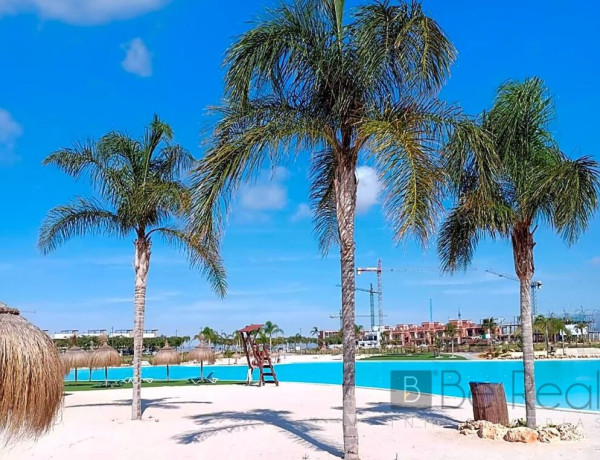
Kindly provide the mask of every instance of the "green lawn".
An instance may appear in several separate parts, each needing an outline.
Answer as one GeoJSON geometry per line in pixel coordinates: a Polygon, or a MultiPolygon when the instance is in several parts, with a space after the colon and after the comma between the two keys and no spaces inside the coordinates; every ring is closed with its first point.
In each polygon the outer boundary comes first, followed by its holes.
{"type": "MultiPolygon", "coordinates": [[[[107,390],[119,388],[132,388],[132,384],[123,384],[122,386],[105,388],[101,386],[105,382],[90,382],[86,381],[84,382],[65,382],[64,387],[64,392],[99,390],[107,390]]],[[[173,380],[171,381],[154,381],[151,383],[142,383],[142,388],[153,387],[176,386],[192,386],[215,385],[222,385],[245,384],[245,382],[237,381],[218,381],[214,384],[207,383],[198,385],[189,384],[186,380],[173,380]]]]}
{"type": "Polygon", "coordinates": [[[423,353],[403,354],[393,354],[377,355],[362,359],[363,360],[434,360],[432,361],[441,360],[463,360],[466,358],[455,355],[453,358],[450,354],[440,354],[440,356],[436,358],[433,353],[427,352],[423,353]]]}

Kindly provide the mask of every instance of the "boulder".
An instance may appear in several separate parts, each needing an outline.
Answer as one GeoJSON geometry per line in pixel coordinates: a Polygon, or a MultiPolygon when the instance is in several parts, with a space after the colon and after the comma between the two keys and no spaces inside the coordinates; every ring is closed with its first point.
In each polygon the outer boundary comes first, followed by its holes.
{"type": "Polygon", "coordinates": [[[556,426],[556,430],[559,432],[561,441],[574,441],[581,440],[585,438],[585,434],[582,428],[571,423],[564,423],[556,426]]]}
{"type": "Polygon", "coordinates": [[[537,431],[526,427],[517,427],[508,429],[503,439],[509,442],[513,442],[532,443],[538,441],[539,436],[537,431]]]}
{"type": "Polygon", "coordinates": [[[543,443],[547,443],[559,441],[561,440],[561,435],[557,428],[553,427],[543,427],[538,429],[539,441],[543,443]]]}
{"type": "Polygon", "coordinates": [[[491,439],[496,440],[503,439],[508,429],[502,425],[487,422],[486,424],[480,427],[477,433],[480,438],[491,439]]]}

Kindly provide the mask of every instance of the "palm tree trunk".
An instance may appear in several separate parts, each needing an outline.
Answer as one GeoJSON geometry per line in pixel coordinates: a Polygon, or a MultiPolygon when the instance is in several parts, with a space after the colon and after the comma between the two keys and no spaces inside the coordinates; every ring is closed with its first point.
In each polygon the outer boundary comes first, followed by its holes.
{"type": "Polygon", "coordinates": [[[272,349],[272,335],[270,332],[269,337],[269,351],[273,350],[272,349]]]}
{"type": "Polygon", "coordinates": [[[133,371],[132,420],[141,420],[142,415],[141,400],[141,363],[143,348],[143,338],[144,322],[147,276],[149,267],[150,253],[150,242],[141,234],[135,242],[135,256],[134,260],[135,276],[134,327],[134,346],[133,371]]]}
{"type": "Polygon", "coordinates": [[[527,426],[533,429],[536,425],[535,388],[533,334],[530,290],[531,282],[534,272],[533,249],[535,242],[527,224],[515,225],[512,235],[513,253],[516,273],[520,280],[520,308],[523,344],[524,382],[527,426]]]}
{"type": "Polygon", "coordinates": [[[340,249],[342,297],[343,366],[343,424],[344,460],[358,460],[358,436],[356,410],[355,383],[355,254],[354,232],[357,184],[355,174],[355,161],[348,152],[344,152],[336,158],[338,164],[336,170],[334,182],[336,202],[336,209],[340,249]]]}

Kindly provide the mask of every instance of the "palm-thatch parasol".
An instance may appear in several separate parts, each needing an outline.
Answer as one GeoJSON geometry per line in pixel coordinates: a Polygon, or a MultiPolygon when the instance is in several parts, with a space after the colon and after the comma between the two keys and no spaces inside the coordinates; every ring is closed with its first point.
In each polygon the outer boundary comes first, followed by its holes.
{"type": "Polygon", "coordinates": [[[0,437],[7,441],[40,436],[50,427],[60,408],[63,396],[63,370],[57,349],[49,337],[37,327],[20,316],[19,311],[0,302],[0,437]]]}
{"type": "Polygon", "coordinates": [[[74,344],[66,352],[61,355],[61,358],[66,369],[75,369],[75,382],[79,381],[78,380],[78,368],[90,368],[90,353],[81,348],[74,344]]]}
{"type": "Polygon", "coordinates": [[[215,364],[216,358],[214,351],[209,347],[201,343],[198,345],[188,353],[188,360],[200,362],[200,381],[204,381],[203,374],[203,365],[205,361],[209,364],[215,364]]]}
{"type": "Polygon", "coordinates": [[[169,372],[169,365],[181,363],[181,357],[175,348],[169,346],[168,341],[166,341],[165,345],[162,349],[158,351],[153,360],[153,365],[166,365],[167,381],[171,380],[170,379],[169,372]]]}
{"type": "Polygon", "coordinates": [[[107,367],[113,367],[120,366],[122,361],[119,353],[112,347],[107,344],[107,339],[103,335],[102,339],[104,341],[102,346],[91,353],[90,360],[90,368],[100,368],[104,367],[105,371],[105,386],[108,386],[107,367]]]}

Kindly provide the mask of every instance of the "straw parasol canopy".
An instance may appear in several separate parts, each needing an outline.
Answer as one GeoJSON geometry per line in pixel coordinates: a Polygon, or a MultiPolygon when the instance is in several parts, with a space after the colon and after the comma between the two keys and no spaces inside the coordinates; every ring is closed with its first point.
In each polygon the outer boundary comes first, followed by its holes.
{"type": "Polygon", "coordinates": [[[169,373],[169,365],[181,363],[181,357],[178,351],[169,345],[167,340],[165,346],[158,351],[153,360],[153,365],[166,365],[167,375],[167,380],[170,380],[169,373]]]}
{"type": "Polygon", "coordinates": [[[19,311],[0,302],[0,437],[7,441],[37,437],[45,432],[52,424],[57,415],[63,399],[63,370],[57,349],[49,337],[37,327],[20,316],[19,311]]]}
{"type": "Polygon", "coordinates": [[[216,358],[214,351],[209,347],[201,343],[198,345],[188,353],[188,360],[200,362],[200,379],[203,380],[203,366],[204,362],[211,364],[215,364],[216,358]]]}
{"type": "Polygon", "coordinates": [[[91,353],[90,360],[90,368],[100,368],[104,367],[105,371],[105,386],[109,385],[108,384],[107,368],[120,366],[122,361],[119,353],[112,347],[108,345],[106,337],[103,337],[103,345],[91,353]]]}
{"type": "Polygon", "coordinates": [[[74,345],[61,355],[64,367],[69,370],[71,369],[75,369],[75,383],[78,379],[78,368],[90,368],[90,353],[81,348],[76,345],[74,345]]]}

